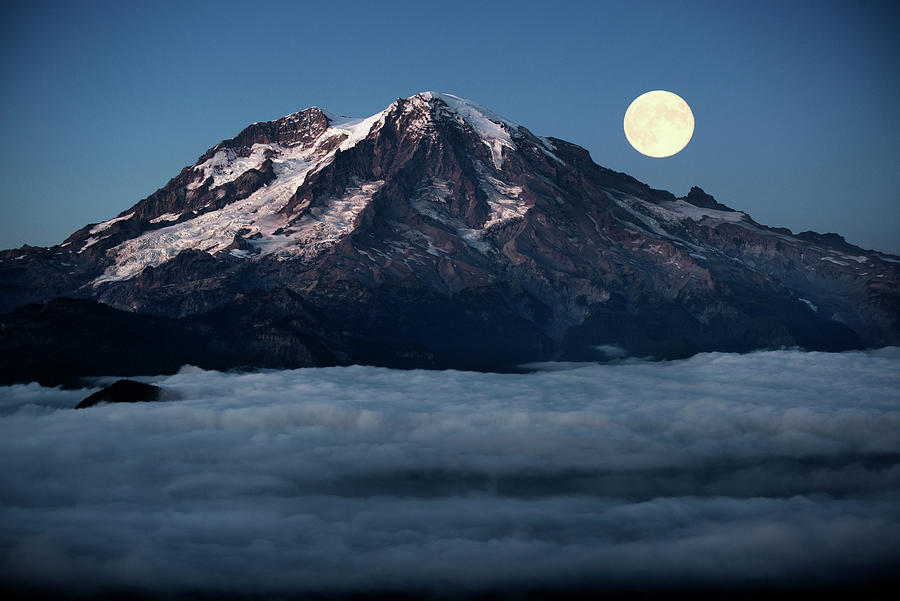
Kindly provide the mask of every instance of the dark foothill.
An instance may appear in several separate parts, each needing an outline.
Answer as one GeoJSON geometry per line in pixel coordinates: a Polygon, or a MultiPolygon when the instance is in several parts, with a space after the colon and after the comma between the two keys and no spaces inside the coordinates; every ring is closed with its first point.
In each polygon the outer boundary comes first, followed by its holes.
{"type": "Polygon", "coordinates": [[[121,403],[152,402],[161,400],[163,390],[157,386],[136,381],[122,379],[88,396],[77,405],[75,409],[81,409],[91,407],[100,403],[121,403]]]}

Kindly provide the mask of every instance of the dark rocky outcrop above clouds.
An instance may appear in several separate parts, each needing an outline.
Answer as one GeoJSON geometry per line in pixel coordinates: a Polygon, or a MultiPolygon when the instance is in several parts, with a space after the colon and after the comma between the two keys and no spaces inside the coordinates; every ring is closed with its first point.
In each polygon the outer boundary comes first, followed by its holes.
{"type": "Polygon", "coordinates": [[[120,403],[153,402],[161,400],[163,396],[162,389],[154,385],[132,380],[122,379],[88,396],[76,405],[75,409],[85,409],[103,403],[120,403]]]}

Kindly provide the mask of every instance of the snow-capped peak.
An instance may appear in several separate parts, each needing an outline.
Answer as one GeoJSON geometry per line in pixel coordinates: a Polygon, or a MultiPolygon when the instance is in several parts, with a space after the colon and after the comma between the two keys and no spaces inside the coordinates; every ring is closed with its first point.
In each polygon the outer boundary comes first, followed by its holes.
{"type": "Polygon", "coordinates": [[[500,169],[503,163],[502,148],[506,147],[514,151],[516,146],[511,137],[510,132],[519,129],[519,125],[470,100],[451,94],[428,91],[414,95],[411,99],[420,99],[427,102],[437,99],[444,103],[447,107],[474,130],[490,149],[495,167],[500,169]]]}
{"type": "Polygon", "coordinates": [[[473,101],[453,94],[430,91],[426,91],[415,95],[411,98],[421,98],[425,100],[439,99],[451,108],[451,109],[464,118],[478,121],[486,119],[496,124],[502,124],[510,129],[517,129],[520,125],[497,113],[473,101]]]}
{"type": "MultiPolygon", "coordinates": [[[[367,205],[382,182],[370,182],[348,192],[346,198],[315,209],[297,218],[282,211],[310,174],[315,173],[333,161],[337,152],[349,150],[383,126],[387,117],[404,101],[398,100],[378,113],[362,119],[341,116],[316,109],[315,113],[327,119],[327,127],[295,142],[255,142],[249,147],[232,147],[226,143],[218,144],[207,159],[192,168],[196,174],[186,188],[187,194],[195,194],[206,182],[212,190],[233,182],[252,169],[259,169],[269,160],[276,178],[246,198],[215,210],[197,213],[195,217],[143,233],[108,250],[107,255],[113,261],[104,274],[94,280],[94,285],[133,278],[149,266],[158,266],[190,248],[216,254],[233,248],[237,234],[252,251],[242,250],[232,254],[242,257],[271,255],[285,259],[311,256],[332,245],[352,229],[355,218],[367,205]]],[[[517,148],[512,136],[521,126],[471,101],[455,95],[428,91],[406,98],[406,111],[420,106],[428,116],[454,120],[469,127],[490,150],[493,166],[500,170],[504,161],[504,148],[514,152],[517,148]]],[[[492,209],[487,226],[503,223],[522,214],[526,209],[515,192],[485,173],[488,201],[492,209]]],[[[290,127],[305,120],[312,108],[280,118],[275,124],[290,127]]],[[[149,220],[155,224],[179,219],[182,214],[168,214],[149,220]]]]}

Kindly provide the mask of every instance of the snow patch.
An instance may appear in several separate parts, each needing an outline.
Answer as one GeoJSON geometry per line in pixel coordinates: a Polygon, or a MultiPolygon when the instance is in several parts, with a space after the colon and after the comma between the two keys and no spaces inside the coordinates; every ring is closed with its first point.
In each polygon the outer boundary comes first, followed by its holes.
{"type": "Polygon", "coordinates": [[[412,203],[417,212],[447,226],[452,231],[479,252],[488,253],[492,247],[484,238],[484,234],[489,230],[523,218],[531,208],[519,198],[524,189],[518,186],[511,186],[482,172],[480,180],[489,184],[481,187],[486,195],[491,212],[481,228],[470,228],[461,220],[447,213],[448,201],[452,193],[450,183],[437,179],[421,189],[412,203]]]}
{"type": "Polygon", "coordinates": [[[375,182],[368,182],[348,191],[344,196],[327,201],[323,206],[313,207],[296,222],[288,226],[292,233],[283,235],[264,237],[258,240],[248,240],[247,242],[260,249],[262,255],[273,254],[280,259],[301,258],[310,258],[329,248],[354,228],[357,217],[370,202],[373,194],[379,190],[384,182],[380,180],[375,182]]]}
{"type": "Polygon", "coordinates": [[[489,244],[483,240],[481,231],[469,227],[461,220],[450,215],[447,210],[448,204],[447,200],[452,193],[448,182],[441,180],[434,180],[430,184],[421,188],[411,203],[418,213],[446,226],[451,231],[464,240],[468,245],[482,253],[488,253],[491,248],[489,244]]]}
{"type": "Polygon", "coordinates": [[[714,221],[723,222],[737,223],[745,220],[747,216],[745,213],[736,211],[725,211],[700,207],[693,205],[682,200],[661,202],[659,206],[683,219],[686,218],[697,222],[707,219],[714,221]]]}
{"type": "Polygon", "coordinates": [[[135,214],[133,212],[126,215],[122,216],[99,223],[93,227],[89,230],[89,234],[95,234],[104,230],[108,228],[115,223],[129,219],[135,214]]]}
{"type": "Polygon", "coordinates": [[[85,242],[84,246],[77,252],[80,254],[84,252],[88,248],[98,242],[100,238],[94,236],[90,236],[85,242]]]}
{"type": "Polygon", "coordinates": [[[544,154],[553,159],[561,164],[565,165],[565,162],[558,157],[555,153],[556,147],[550,140],[545,137],[540,137],[539,135],[538,139],[542,145],[540,149],[544,154]]]}
{"type": "Polygon", "coordinates": [[[521,219],[531,209],[519,198],[523,190],[521,186],[510,186],[499,180],[484,174],[483,179],[490,185],[481,187],[487,195],[487,202],[491,209],[491,213],[483,226],[485,230],[502,225],[509,222],[521,219]]]}
{"type": "Polygon", "coordinates": [[[604,193],[608,199],[614,202],[623,209],[637,219],[640,225],[630,222],[626,222],[630,225],[640,228],[643,233],[667,239],[672,237],[654,218],[658,215],[663,219],[671,219],[672,212],[662,210],[657,206],[634,197],[628,197],[618,198],[609,192],[604,190],[604,193]],[[647,214],[643,211],[649,211],[653,213],[653,217],[647,214]]]}
{"type": "Polygon", "coordinates": [[[317,145],[337,135],[347,135],[346,139],[338,147],[341,151],[345,151],[354,146],[384,124],[384,120],[391,107],[367,118],[362,119],[345,117],[324,113],[329,121],[329,129],[317,140],[317,145]]]}
{"type": "Polygon", "coordinates": [[[252,144],[250,155],[246,157],[239,156],[232,148],[224,148],[219,150],[208,160],[194,167],[194,170],[202,173],[202,178],[187,185],[187,190],[193,190],[199,187],[212,176],[212,188],[218,187],[235,180],[251,169],[258,169],[264,162],[268,155],[281,148],[273,144],[252,144]]]}
{"type": "Polygon", "coordinates": [[[800,298],[798,299],[801,303],[802,302],[808,306],[812,311],[817,312],[818,312],[818,306],[809,300],[804,298],[800,298]]]}
{"type": "Polygon", "coordinates": [[[836,259],[832,257],[823,257],[819,260],[822,261],[827,261],[838,265],[845,266],[849,266],[849,263],[836,259]]]}
{"type": "Polygon", "coordinates": [[[166,213],[150,220],[150,223],[159,223],[165,221],[176,221],[181,217],[182,213],[166,213]]]}

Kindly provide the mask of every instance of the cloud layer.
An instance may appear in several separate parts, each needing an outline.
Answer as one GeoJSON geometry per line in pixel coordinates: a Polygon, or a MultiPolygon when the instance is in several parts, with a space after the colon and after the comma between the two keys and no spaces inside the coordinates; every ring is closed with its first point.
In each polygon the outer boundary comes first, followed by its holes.
{"type": "Polygon", "coordinates": [[[821,587],[868,582],[900,560],[900,348],[876,351],[830,354],[781,351],[747,355],[709,354],[669,363],[626,362],[520,375],[392,370],[358,367],[229,374],[186,368],[175,376],[149,379],[183,400],[152,404],[106,405],[80,411],[70,409],[92,390],[64,391],[32,385],[0,388],[0,578],[9,585],[36,584],[86,592],[131,586],[159,592],[196,590],[276,594],[370,590],[457,591],[521,588],[621,588],[772,585],[821,587]]]}

